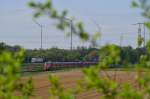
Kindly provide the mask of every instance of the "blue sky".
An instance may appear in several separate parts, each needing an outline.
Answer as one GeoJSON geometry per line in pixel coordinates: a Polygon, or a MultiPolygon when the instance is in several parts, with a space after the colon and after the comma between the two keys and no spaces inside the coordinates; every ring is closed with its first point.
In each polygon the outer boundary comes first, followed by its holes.
{"type": "MultiPolygon", "coordinates": [[[[145,21],[145,19],[140,15],[140,11],[136,9],[131,8],[131,0],[53,0],[53,2],[56,8],[60,11],[67,9],[69,12],[69,16],[73,16],[77,20],[81,20],[84,22],[86,30],[90,32],[88,33],[93,33],[98,30],[98,29],[93,21],[94,20],[95,21],[101,26],[102,36],[98,41],[99,46],[107,43],[111,43],[120,44],[120,36],[123,35],[123,38],[122,45],[131,45],[135,47],[136,46],[137,30],[137,26],[133,26],[132,24],[145,21]]],[[[30,9],[27,5],[28,0],[1,0],[0,7],[0,42],[5,42],[8,44],[14,45],[16,44],[24,46],[26,48],[39,48],[40,46],[40,29],[32,20],[32,9],[30,9]]],[[[48,48],[56,46],[62,48],[69,48],[70,46],[70,38],[66,37],[64,32],[60,31],[57,30],[53,24],[54,24],[54,22],[46,17],[43,17],[37,20],[37,21],[44,25],[43,36],[43,46],[44,48],[48,48]]],[[[73,45],[74,47],[81,46],[87,46],[90,44],[80,41],[77,37],[73,37],[73,45]]]]}

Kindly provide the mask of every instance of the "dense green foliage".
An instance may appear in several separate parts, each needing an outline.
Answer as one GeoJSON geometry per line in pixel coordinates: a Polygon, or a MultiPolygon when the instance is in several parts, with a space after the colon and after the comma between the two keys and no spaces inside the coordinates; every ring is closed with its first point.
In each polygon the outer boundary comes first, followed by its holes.
{"type": "MultiPolygon", "coordinates": [[[[97,60],[98,58],[98,54],[99,50],[97,48],[93,48],[89,47],[91,48],[81,47],[77,47],[77,49],[73,49],[72,51],[68,49],[63,49],[55,48],[45,49],[39,50],[41,49],[26,49],[25,52],[24,58],[24,62],[27,63],[31,62],[31,58],[42,58],[40,57],[44,58],[45,61],[54,61],[52,62],[60,61],[60,62],[64,61],[68,62],[66,61],[90,61],[97,60]]],[[[4,51],[5,50],[15,52],[19,51],[21,47],[17,46],[19,45],[13,46],[11,46],[4,43],[0,43],[0,52],[4,51]]]]}
{"type": "Polygon", "coordinates": [[[90,61],[94,58],[98,58],[98,49],[94,48],[90,48],[78,47],[78,48],[73,50],[65,49],[54,48],[48,49],[43,49],[42,51],[40,50],[27,50],[26,53],[26,59],[28,59],[30,61],[31,58],[36,57],[41,57],[45,58],[45,61],[51,61],[55,62],[58,61],[60,62],[67,61],[65,62],[70,61],[90,61]]]}
{"type": "Polygon", "coordinates": [[[22,49],[22,51],[14,53],[13,53],[9,51],[5,51],[1,52],[0,57],[0,99],[28,99],[32,94],[33,85],[32,84],[32,79],[30,79],[26,82],[21,82],[21,75],[19,74],[20,70],[20,66],[24,55],[24,51],[22,49]],[[16,95],[17,94],[19,95],[16,95]]]}
{"type": "Polygon", "coordinates": [[[7,51],[16,52],[22,49],[21,48],[19,45],[12,46],[8,45],[3,42],[0,42],[0,53],[4,52],[2,51],[7,51]]]}

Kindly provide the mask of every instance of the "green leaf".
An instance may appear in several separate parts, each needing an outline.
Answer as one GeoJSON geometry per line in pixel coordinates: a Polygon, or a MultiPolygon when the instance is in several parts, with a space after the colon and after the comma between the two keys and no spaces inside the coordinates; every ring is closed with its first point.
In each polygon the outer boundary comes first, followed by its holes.
{"type": "Polygon", "coordinates": [[[87,41],[89,38],[88,34],[84,32],[81,32],[80,34],[80,38],[83,40],[87,41]]]}
{"type": "Polygon", "coordinates": [[[139,7],[139,5],[136,1],[132,1],[132,7],[139,7]]]}
{"type": "Polygon", "coordinates": [[[52,1],[51,0],[47,0],[46,4],[45,2],[45,7],[51,9],[52,7],[52,1]]]}
{"type": "Polygon", "coordinates": [[[33,8],[37,6],[36,5],[35,3],[31,1],[31,2],[28,3],[28,6],[33,8]]]}
{"type": "Polygon", "coordinates": [[[150,31],[150,22],[146,22],[145,24],[150,31]]]}

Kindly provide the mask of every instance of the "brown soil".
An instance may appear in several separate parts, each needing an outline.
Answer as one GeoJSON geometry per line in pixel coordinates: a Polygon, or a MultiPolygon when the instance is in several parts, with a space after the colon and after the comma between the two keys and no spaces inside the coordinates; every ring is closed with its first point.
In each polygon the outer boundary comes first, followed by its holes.
{"type": "MultiPolygon", "coordinates": [[[[43,74],[34,75],[33,77],[34,89],[34,97],[33,99],[41,98],[44,99],[48,99],[49,95],[48,88],[49,90],[50,85],[48,79],[48,73],[45,73],[43,74]],[[35,98],[36,97],[38,98],[35,98]]],[[[70,88],[72,88],[76,86],[76,82],[83,77],[83,75],[81,71],[79,70],[75,71],[63,72],[58,73],[54,73],[54,75],[58,76],[60,78],[60,82],[63,87],[67,89],[70,88]]],[[[121,83],[120,84],[124,82],[128,82],[135,83],[135,80],[133,80],[134,76],[133,74],[134,74],[133,72],[117,71],[118,72],[113,71],[109,71],[105,72],[103,70],[102,75],[109,76],[113,79],[114,79],[121,83]],[[115,75],[117,76],[114,76],[115,75]]],[[[76,96],[77,99],[99,99],[99,94],[95,91],[86,91],[88,92],[81,93],[76,96]]],[[[23,80],[27,79],[27,77],[23,77],[23,80]]]]}

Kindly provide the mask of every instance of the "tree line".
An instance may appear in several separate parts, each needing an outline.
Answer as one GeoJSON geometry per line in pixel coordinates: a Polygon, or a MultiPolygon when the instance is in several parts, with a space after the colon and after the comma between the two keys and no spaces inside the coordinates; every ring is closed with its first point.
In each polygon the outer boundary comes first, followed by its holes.
{"type": "Polygon", "coordinates": [[[32,57],[36,58],[40,57],[45,59],[45,61],[60,62],[70,62],[71,60],[71,62],[75,61],[73,62],[86,61],[98,61],[98,49],[94,48],[78,47],[77,48],[72,50],[66,49],[55,48],[45,49],[40,50],[38,49],[33,49],[31,50],[27,49],[26,52],[25,57],[26,55],[26,62],[29,61],[30,63],[31,58],[34,58],[32,57]]]}
{"type": "MultiPolygon", "coordinates": [[[[107,52],[106,51],[103,47],[98,49],[99,48],[95,48],[89,47],[90,48],[84,47],[78,47],[75,49],[71,50],[67,49],[62,49],[58,48],[54,47],[56,48],[42,49],[43,50],[37,49],[25,49],[25,53],[24,62],[26,63],[30,63],[32,58],[43,58],[45,62],[47,61],[58,62],[56,61],[62,62],[77,61],[75,62],[84,61],[93,61],[97,62],[98,61],[102,58],[107,56],[107,52]]],[[[125,64],[136,64],[139,60],[141,55],[146,55],[147,53],[146,49],[144,47],[140,48],[133,48],[130,46],[125,46],[121,47],[116,45],[120,50],[120,64],[124,65],[125,64]]],[[[11,50],[9,51],[15,52],[19,51],[21,48],[22,47],[18,45],[12,46],[8,45],[2,42],[1,44],[0,42],[0,53],[4,50],[11,50]]]]}

